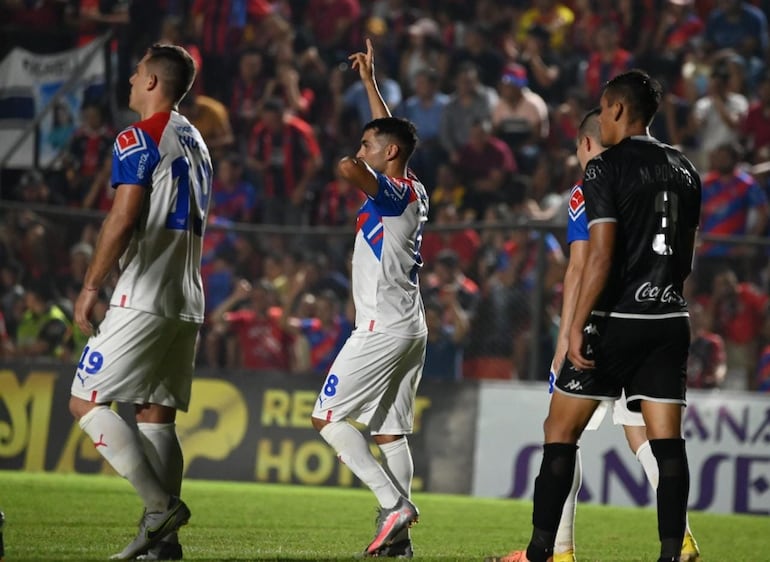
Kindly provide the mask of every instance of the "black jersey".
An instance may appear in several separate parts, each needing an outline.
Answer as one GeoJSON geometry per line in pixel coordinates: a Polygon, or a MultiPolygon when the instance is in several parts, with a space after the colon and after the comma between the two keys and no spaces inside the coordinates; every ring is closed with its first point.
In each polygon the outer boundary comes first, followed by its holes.
{"type": "Polygon", "coordinates": [[[630,318],[687,314],[687,304],[683,296],[683,284],[692,266],[694,232],[699,223],[701,188],[699,176],[692,164],[676,149],[649,136],[633,136],[625,139],[591,160],[586,167],[583,186],[589,229],[595,223],[612,221],[617,223],[615,246],[608,280],[595,306],[595,312],[630,318]]]}

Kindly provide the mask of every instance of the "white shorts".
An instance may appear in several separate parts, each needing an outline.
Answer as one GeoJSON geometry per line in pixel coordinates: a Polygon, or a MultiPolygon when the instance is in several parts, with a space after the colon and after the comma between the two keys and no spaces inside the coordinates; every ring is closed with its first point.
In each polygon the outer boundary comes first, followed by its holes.
{"type": "Polygon", "coordinates": [[[73,396],[96,403],[118,402],[140,404],[150,403],[164,405],[186,412],[189,404],[194,362],[196,340],[200,324],[167,318],[127,308],[111,307],[96,333],[88,341],[79,361],[71,390],[73,396]]]}
{"type": "Polygon", "coordinates": [[[362,330],[355,330],[346,342],[332,365],[324,382],[312,414],[314,418],[330,421],[340,421],[350,418],[367,426],[372,434],[397,435],[413,433],[414,405],[417,389],[422,373],[425,357],[426,335],[409,338],[362,330]]]}
{"type": "Polygon", "coordinates": [[[612,407],[612,420],[615,425],[632,426],[644,426],[645,424],[641,413],[630,411],[627,407],[625,394],[623,393],[619,399],[613,401],[609,400],[602,401],[594,412],[585,429],[591,431],[599,428],[609,408],[612,407]]]}

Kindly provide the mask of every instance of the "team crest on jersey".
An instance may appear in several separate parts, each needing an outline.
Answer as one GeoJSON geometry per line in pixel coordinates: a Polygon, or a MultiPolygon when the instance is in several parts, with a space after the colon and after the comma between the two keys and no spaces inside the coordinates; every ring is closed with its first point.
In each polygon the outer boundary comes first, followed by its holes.
{"type": "Polygon", "coordinates": [[[583,195],[581,186],[578,185],[573,188],[569,202],[569,213],[572,220],[577,219],[585,210],[585,200],[583,195]]]}
{"type": "Polygon", "coordinates": [[[122,160],[131,155],[146,148],[147,146],[143,135],[135,128],[131,127],[121,132],[118,136],[115,143],[117,154],[120,160],[122,160]]]}

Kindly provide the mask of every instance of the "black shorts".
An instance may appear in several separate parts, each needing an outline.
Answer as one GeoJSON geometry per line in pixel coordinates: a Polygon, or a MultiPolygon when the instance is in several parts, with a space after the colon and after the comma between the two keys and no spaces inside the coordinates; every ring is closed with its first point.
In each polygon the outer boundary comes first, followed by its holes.
{"type": "Polygon", "coordinates": [[[631,319],[612,317],[598,317],[592,315],[587,325],[596,327],[584,335],[584,355],[596,361],[596,367],[588,371],[581,371],[574,368],[569,359],[565,360],[556,383],[558,389],[567,394],[600,400],[619,399],[624,389],[629,410],[640,412],[640,400],[686,404],[686,370],[690,338],[689,318],[680,316],[660,319],[631,319]]]}

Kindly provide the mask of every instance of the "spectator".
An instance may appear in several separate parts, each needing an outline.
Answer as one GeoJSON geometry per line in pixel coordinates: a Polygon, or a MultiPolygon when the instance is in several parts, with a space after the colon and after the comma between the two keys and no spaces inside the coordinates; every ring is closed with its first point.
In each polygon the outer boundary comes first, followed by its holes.
{"type": "Polygon", "coordinates": [[[461,220],[458,216],[458,208],[453,201],[442,201],[433,208],[434,216],[431,223],[434,227],[423,234],[423,240],[420,251],[426,266],[431,267],[442,250],[450,249],[457,253],[460,267],[463,271],[468,271],[475,260],[481,244],[478,232],[470,227],[464,228],[452,228],[461,224],[461,220]]]}
{"type": "MultiPolygon", "coordinates": [[[[233,54],[243,46],[243,34],[248,25],[255,25],[272,12],[269,0],[194,0],[191,10],[195,32],[195,38],[199,46],[203,61],[202,74],[203,88],[206,93],[221,102],[225,102],[233,68],[233,54]]],[[[208,142],[204,134],[204,139],[208,142]]]]}
{"type": "Polygon", "coordinates": [[[0,359],[5,360],[9,359],[15,355],[15,348],[13,340],[10,336],[6,326],[5,319],[1,310],[0,313],[0,359]]]}
{"type": "Polygon", "coordinates": [[[237,222],[254,222],[255,218],[259,216],[260,206],[256,187],[243,177],[244,169],[241,156],[233,151],[220,159],[217,167],[213,184],[212,211],[216,216],[221,217],[237,222]]]}
{"type": "Polygon", "coordinates": [[[770,154],[770,70],[762,74],[757,85],[756,98],[751,104],[741,127],[741,139],[751,156],[750,161],[756,164],[761,160],[762,155],[770,154]]]}
{"type": "Polygon", "coordinates": [[[572,10],[566,5],[553,0],[533,0],[532,7],[524,11],[518,22],[518,38],[520,42],[524,42],[527,34],[533,25],[540,25],[548,31],[550,36],[550,46],[557,52],[565,51],[568,47],[568,39],[575,16],[572,10]]]}
{"type": "Polygon", "coordinates": [[[305,317],[285,316],[284,327],[286,331],[297,336],[303,336],[309,344],[309,364],[313,373],[323,375],[327,374],[336,356],[352,331],[352,324],[342,311],[339,298],[332,290],[326,289],[315,296],[315,315],[311,317],[305,317]]]}
{"type": "Polygon", "coordinates": [[[729,68],[724,64],[719,64],[712,69],[709,84],[709,90],[708,94],[698,99],[692,110],[688,132],[697,136],[700,140],[700,146],[693,155],[693,160],[697,168],[701,170],[707,169],[711,152],[722,145],[738,142],[740,126],[748,111],[748,102],[745,96],[731,89],[729,68]]]}
{"type": "Polygon", "coordinates": [[[289,367],[289,340],[281,326],[281,309],[277,302],[274,287],[267,281],[260,281],[253,285],[242,279],[236,286],[230,296],[217,307],[211,315],[212,328],[207,335],[206,354],[209,365],[252,370],[268,370],[287,371],[289,367]],[[224,350],[225,360],[223,366],[220,361],[222,341],[225,343],[224,350]],[[226,338],[233,330],[238,340],[226,338]]]}
{"type": "Polygon", "coordinates": [[[430,200],[431,222],[435,219],[437,212],[441,205],[445,204],[449,204],[453,206],[455,210],[463,208],[465,195],[467,190],[464,184],[460,179],[459,169],[450,162],[443,162],[438,166],[437,173],[437,180],[435,183],[430,195],[430,200]]]}
{"type": "Polygon", "coordinates": [[[308,197],[312,195],[312,182],[322,163],[320,149],[311,126],[301,118],[288,114],[285,110],[283,102],[273,98],[265,102],[262,115],[252,131],[247,163],[251,170],[260,174],[264,190],[264,221],[271,224],[298,225],[308,222],[306,203],[308,197]]]}
{"type": "Polygon", "coordinates": [[[472,65],[477,69],[479,81],[487,87],[494,88],[498,82],[503,68],[504,61],[498,51],[490,46],[488,38],[490,30],[484,28],[478,24],[471,24],[465,31],[463,38],[463,46],[455,52],[451,60],[450,69],[451,75],[457,75],[461,68],[468,65],[472,65]]]}
{"type": "Polygon", "coordinates": [[[101,199],[108,184],[111,167],[111,151],[115,133],[105,122],[104,107],[96,102],[86,102],[81,112],[81,125],[75,132],[62,156],[66,186],[65,196],[68,204],[85,208],[104,208],[101,199]]]}
{"type": "Polygon", "coordinates": [[[466,62],[460,66],[455,77],[455,89],[444,109],[440,127],[440,137],[441,146],[453,162],[457,163],[459,158],[459,150],[468,143],[472,123],[490,118],[492,107],[497,103],[497,94],[495,90],[480,83],[477,68],[471,63],[466,62]]]}
{"type": "Polygon", "coordinates": [[[561,86],[563,80],[568,80],[569,64],[565,63],[564,57],[559,57],[552,52],[549,39],[550,35],[547,29],[541,25],[533,25],[527,32],[525,40],[518,59],[521,64],[525,69],[530,82],[530,88],[550,104],[560,103],[563,99],[564,93],[561,86]]]}
{"type": "Polygon", "coordinates": [[[459,380],[462,376],[463,347],[465,337],[469,328],[468,316],[458,304],[451,287],[447,287],[441,294],[438,300],[428,300],[425,304],[426,321],[428,330],[423,378],[429,380],[440,380],[444,381],[459,380]]]}
{"type": "MultiPolygon", "coordinates": [[[[399,68],[399,82],[407,87],[409,93],[417,93],[417,81],[419,76],[429,76],[435,79],[437,92],[440,78],[446,75],[449,63],[447,50],[442,43],[439,27],[435,20],[428,18],[420,18],[408,27],[407,44],[400,55],[399,68]]],[[[425,136],[425,131],[416,124],[421,138],[425,136]]]]}
{"type": "Polygon", "coordinates": [[[67,347],[70,343],[72,323],[63,310],[54,303],[54,292],[47,281],[37,281],[26,282],[24,296],[25,310],[16,331],[16,352],[18,357],[37,358],[57,358],[62,359],[68,357],[67,347]]]}
{"type": "MultiPolygon", "coordinates": [[[[738,168],[739,148],[732,144],[725,144],[717,148],[712,154],[712,164],[710,172],[703,178],[702,188],[701,217],[700,233],[707,235],[762,235],[768,223],[768,200],[764,191],[750,174],[738,168]]],[[[696,269],[699,291],[710,290],[714,272],[728,266],[738,273],[741,279],[746,279],[749,273],[748,267],[751,251],[749,247],[738,245],[704,241],[697,249],[698,260],[696,269]]]]}
{"type": "Polygon", "coordinates": [[[632,68],[634,63],[632,54],[620,46],[618,27],[616,23],[609,21],[599,26],[595,39],[595,47],[589,55],[584,78],[588,100],[598,100],[604,85],[607,81],[615,76],[632,68]]]}
{"type": "Polygon", "coordinates": [[[651,43],[650,52],[646,55],[650,65],[658,71],[669,75],[679,73],[685,56],[693,47],[693,42],[699,39],[704,28],[704,24],[694,9],[694,0],[666,0],[663,6],[663,10],[658,19],[657,28],[651,43]]]}
{"type": "MultiPolygon", "coordinates": [[[[358,121],[359,129],[372,120],[372,115],[368,100],[367,93],[360,80],[357,80],[348,87],[344,92],[342,96],[342,107],[352,111],[358,121]]],[[[376,65],[375,70],[376,82],[385,103],[392,112],[402,102],[402,94],[400,85],[397,81],[387,76],[382,65],[376,65]]]]}
{"type": "Polygon", "coordinates": [[[723,338],[709,329],[705,309],[700,303],[695,302],[690,305],[689,311],[690,315],[691,341],[687,367],[687,388],[711,389],[721,387],[727,368],[725,346],[723,338]]]}
{"type": "Polygon", "coordinates": [[[767,316],[764,321],[762,329],[760,352],[755,381],[751,388],[759,392],[770,393],[770,316],[767,316]]]}
{"type": "Polygon", "coordinates": [[[724,269],[714,277],[713,288],[710,298],[705,305],[710,318],[713,331],[724,338],[727,358],[727,369],[722,388],[733,390],[748,390],[751,386],[753,377],[756,372],[758,353],[758,341],[768,310],[768,296],[764,294],[753,284],[739,281],[735,272],[729,269],[724,269]]]}
{"type": "Polygon", "coordinates": [[[358,25],[361,12],[360,0],[309,0],[305,10],[305,27],[310,30],[315,44],[324,60],[330,65],[347,58],[348,53],[352,52],[360,42],[360,38],[358,25]]]}
{"type": "Polygon", "coordinates": [[[452,249],[447,248],[440,251],[435,260],[432,273],[427,278],[426,286],[423,290],[428,298],[444,304],[455,303],[459,305],[469,319],[473,319],[480,297],[480,293],[478,285],[464,273],[461,267],[458,254],[452,249]],[[445,301],[447,295],[452,297],[445,301]]]}
{"type": "Polygon", "coordinates": [[[223,151],[232,147],[235,140],[228,111],[225,105],[216,99],[205,95],[196,95],[190,91],[179,104],[179,112],[189,119],[192,124],[198,129],[213,155],[221,155],[223,151]]]}
{"type": "Polygon", "coordinates": [[[241,52],[238,61],[238,72],[232,83],[229,106],[229,111],[234,131],[239,138],[247,137],[259,116],[269,78],[267,73],[265,56],[263,52],[257,49],[250,48],[241,52]]]}
{"type": "Polygon", "coordinates": [[[488,119],[481,119],[472,123],[468,143],[459,150],[455,163],[462,163],[463,168],[464,182],[469,188],[465,198],[465,204],[476,212],[477,216],[482,216],[487,206],[497,202],[520,203],[525,194],[511,189],[509,181],[518,168],[513,154],[506,143],[492,134],[492,124],[488,119]]]}
{"type": "Polygon", "coordinates": [[[317,224],[325,226],[346,226],[351,227],[355,225],[357,213],[365,201],[365,197],[359,189],[340,174],[337,167],[335,167],[335,179],[325,185],[321,191],[317,208],[317,224]]]}
{"type": "Polygon", "coordinates": [[[708,53],[726,49],[732,49],[738,52],[749,69],[750,76],[755,76],[763,65],[762,61],[766,55],[768,47],[768,26],[766,16],[760,9],[748,2],[740,0],[724,0],[719,6],[710,13],[706,23],[704,39],[706,49],[708,53]]]}
{"type": "MultiPolygon", "coordinates": [[[[517,162],[522,161],[527,163],[534,162],[549,135],[549,115],[548,108],[543,98],[529,89],[526,69],[518,64],[507,65],[497,88],[501,97],[492,109],[492,122],[495,132],[511,149],[517,162]]],[[[525,166],[523,171],[530,170],[532,166],[525,166]]]]}
{"type": "Polygon", "coordinates": [[[414,123],[419,133],[419,142],[411,162],[411,166],[417,175],[430,190],[436,183],[436,174],[439,163],[445,160],[446,156],[440,142],[440,130],[444,112],[449,100],[449,96],[439,91],[439,74],[433,69],[423,69],[416,73],[414,79],[414,94],[402,102],[396,109],[393,115],[407,119],[414,123]]]}

